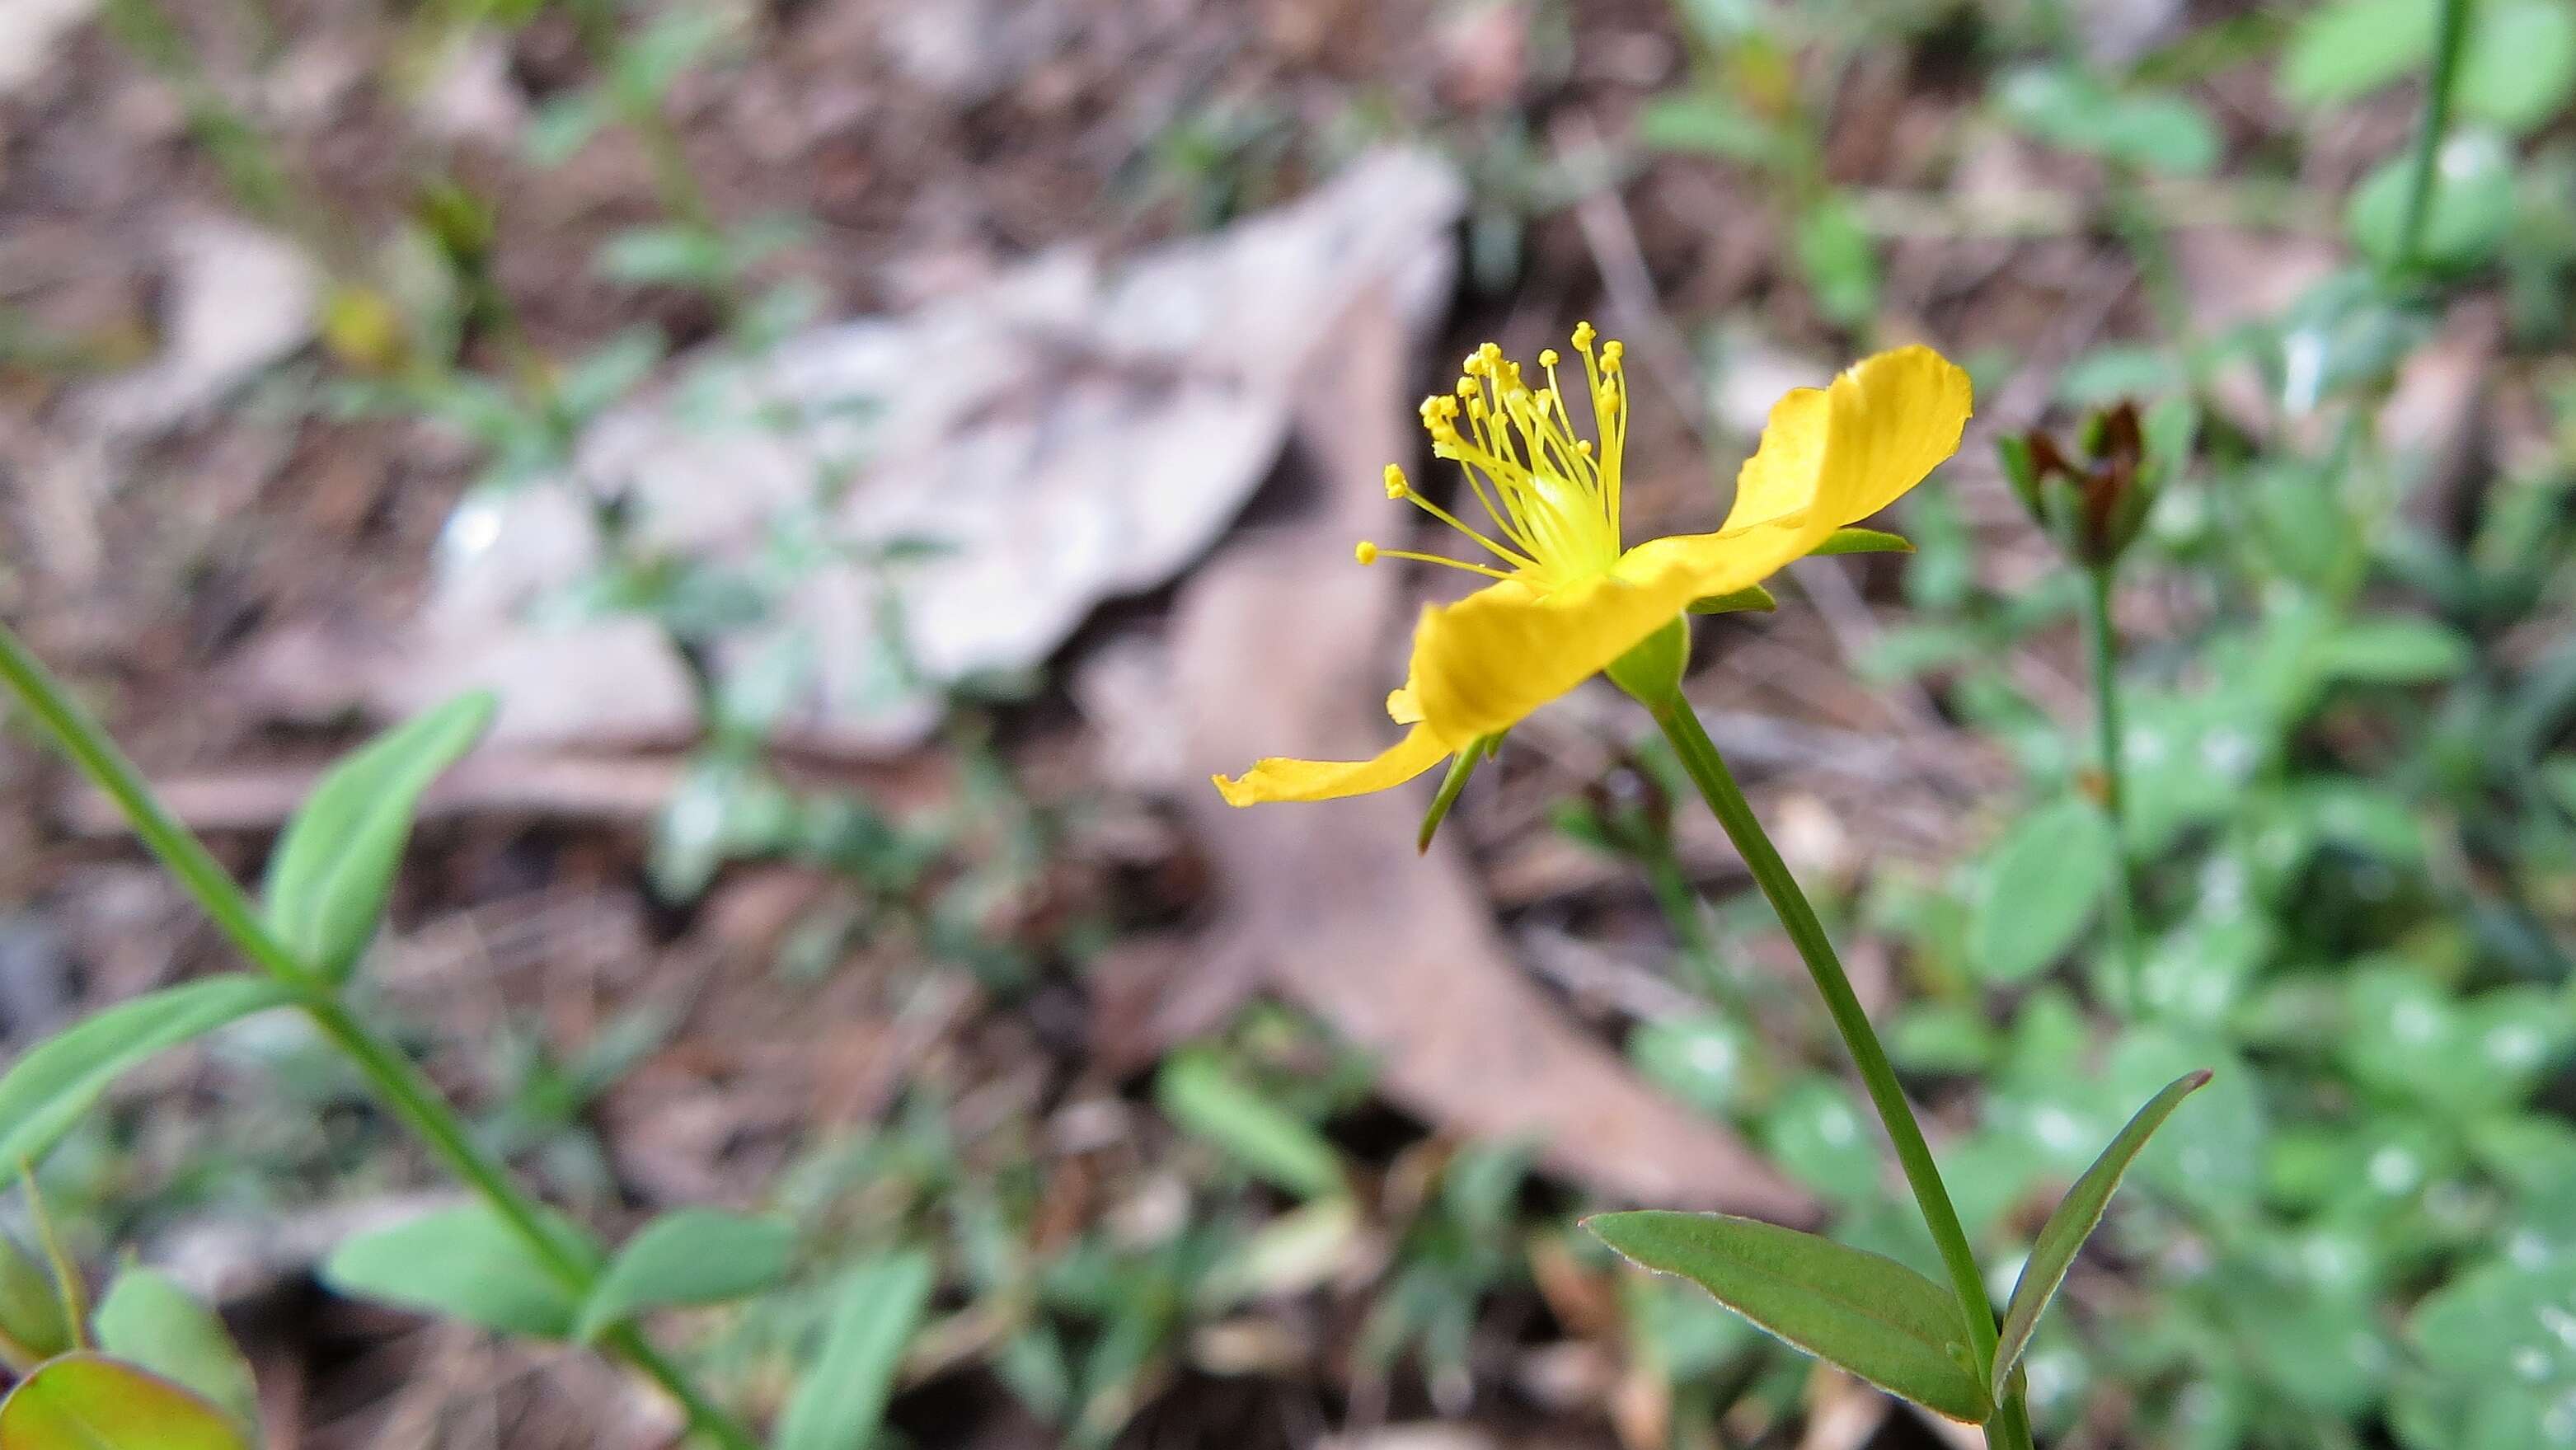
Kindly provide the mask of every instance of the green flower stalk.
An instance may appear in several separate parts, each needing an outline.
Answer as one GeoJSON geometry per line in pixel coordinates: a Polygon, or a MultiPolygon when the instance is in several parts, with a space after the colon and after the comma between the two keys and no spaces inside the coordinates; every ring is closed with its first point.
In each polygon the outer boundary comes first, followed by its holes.
{"type": "Polygon", "coordinates": [[[2112,829],[2114,862],[2108,902],[2119,965],[2117,994],[2134,1007],[2142,953],[2136,892],[2128,854],[2129,834],[2122,762],[2123,725],[2113,604],[2119,563],[2139,534],[2166,472],[2187,447],[2192,420],[2187,404],[2168,404],[2143,417],[2136,404],[2125,401],[2088,417],[2071,454],[2042,430],[2000,437],[1996,447],[2006,478],[2036,523],[2084,577],[2082,613],[2099,778],[2098,797],[2112,829]]]}

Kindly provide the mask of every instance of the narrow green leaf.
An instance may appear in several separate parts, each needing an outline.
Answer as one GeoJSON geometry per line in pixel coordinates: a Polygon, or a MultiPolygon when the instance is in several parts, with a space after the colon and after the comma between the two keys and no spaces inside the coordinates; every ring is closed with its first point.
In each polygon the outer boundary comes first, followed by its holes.
{"type": "Polygon", "coordinates": [[[285,944],[317,976],[335,982],[344,978],[373,934],[408,839],[418,798],[434,778],[470,750],[490,725],[497,703],[489,692],[474,692],[442,705],[386,732],[330,769],[287,827],[273,854],[265,892],[267,921],[285,944]]]}
{"type": "Polygon", "coordinates": [[[2210,1081],[2211,1073],[2202,1069],[2177,1079],[2142,1107],[2070,1189],[2035,1239],[2006,1311],[1989,1389],[1999,1398],[2045,1312],[2082,1247],[2101,1220],[2120,1179],[2151,1137],[2185,1097],[2210,1081]]]}
{"type": "Polygon", "coordinates": [[[2462,674],[2474,660],[2474,649],[2460,633],[2435,620],[2405,616],[2379,616],[2356,620],[2325,636],[2313,649],[2312,664],[2326,678],[2376,684],[2409,685],[2439,682],[2462,674]]]}
{"type": "Polygon", "coordinates": [[[25,1379],[0,1404],[0,1450],[255,1450],[220,1410],[189,1391],[134,1366],[101,1355],[80,1353],[49,1360],[25,1379]]]}
{"type": "Polygon", "coordinates": [[[1696,91],[1651,97],[1637,116],[1637,140],[1649,149],[1709,155],[1757,166],[1780,165],[1796,151],[1790,135],[1777,124],[1747,112],[1715,91],[1696,91]]]}
{"type": "Polygon", "coordinates": [[[1667,1211],[1635,1211],[1592,1216],[1584,1225],[1614,1249],[1645,1268],[1686,1278],[1759,1327],[1900,1397],[1960,1421],[1983,1423],[1994,1411],[1987,1387],[1973,1371],[1965,1316],[1954,1295],[1896,1261],[1807,1233],[1739,1217],[1667,1211]]]}
{"type": "Polygon", "coordinates": [[[69,1130],[118,1076],[155,1054],[256,1011],[288,1003],[292,989],[265,977],[230,973],[156,991],[103,1010],[28,1050],[0,1078],[0,1187],[14,1181],[21,1164],[39,1160],[69,1130]]]}
{"type": "Polygon", "coordinates": [[[874,1439],[903,1356],[935,1284],[934,1268],[927,1256],[906,1251],[860,1265],[844,1277],[820,1354],[805,1372],[779,1421],[773,1450],[864,1450],[874,1439]]]}
{"type": "Polygon", "coordinates": [[[1348,1188],[1337,1154],[1315,1129],[1235,1077],[1215,1054],[1201,1049],[1174,1054],[1158,1074],[1156,1092],[1159,1108],[1178,1126],[1219,1146],[1258,1176],[1285,1190],[1310,1199],[1338,1195],[1348,1188]]]}
{"type": "Polygon", "coordinates": [[[198,1395],[228,1416],[247,1439],[258,1439],[258,1399],[254,1373],[218,1316],[163,1275],[139,1266],[128,1266],[119,1273],[92,1317],[99,1348],[107,1354],[151,1372],[198,1395]]]}
{"type": "Polygon", "coordinates": [[[1914,544],[1904,536],[1891,532],[1848,526],[1837,529],[1812,551],[1813,555],[1824,556],[1881,552],[1914,552],[1914,544]]]}
{"type": "Polygon", "coordinates": [[[1727,593],[1704,597],[1689,604],[1687,608],[1691,614],[1712,615],[1739,612],[1769,612],[1777,609],[1776,598],[1763,586],[1753,585],[1727,593]]]}
{"type": "Polygon", "coordinates": [[[659,1216],[644,1226],[620,1249],[582,1307],[575,1337],[588,1341],[614,1323],[651,1308],[715,1304],[752,1295],[775,1285],[785,1276],[794,1247],[795,1229],[783,1220],[704,1208],[685,1208],[659,1216]]]}
{"type": "MultiPolygon", "coordinates": [[[[340,1244],[321,1267],[321,1280],[343,1295],[459,1318],[493,1330],[549,1338],[564,1338],[574,1326],[578,1305],[530,1247],[486,1205],[473,1204],[432,1211],[387,1227],[355,1235],[340,1244]]],[[[578,1233],[565,1221],[558,1229],[568,1236],[578,1233]]]]}
{"type": "Polygon", "coordinates": [[[1840,325],[1856,326],[1868,320],[1877,308],[1880,280],[1879,260],[1872,239],[1860,223],[1849,201],[1837,192],[1827,191],[1800,213],[1792,226],[1791,251],[1820,312],[1840,325]]]}

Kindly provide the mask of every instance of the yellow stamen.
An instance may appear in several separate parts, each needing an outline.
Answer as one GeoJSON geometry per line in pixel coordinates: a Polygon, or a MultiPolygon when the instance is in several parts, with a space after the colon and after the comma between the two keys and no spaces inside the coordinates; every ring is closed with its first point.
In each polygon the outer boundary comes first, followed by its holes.
{"type": "MultiPolygon", "coordinates": [[[[1571,339],[1582,364],[1595,437],[1579,436],[1557,369],[1564,359],[1554,347],[1538,353],[1543,385],[1533,388],[1521,369],[1489,341],[1464,358],[1453,389],[1424,399],[1419,412],[1435,456],[1458,464],[1494,532],[1474,527],[1415,492],[1398,467],[1386,470],[1389,500],[1411,502],[1471,539],[1508,569],[1510,574],[1433,555],[1426,561],[1522,580],[1546,592],[1608,572],[1621,554],[1619,469],[1627,424],[1622,345],[1612,340],[1595,347],[1596,332],[1586,323],[1576,326],[1571,339]]],[[[1371,557],[1409,557],[1382,549],[1371,557]]]]}
{"type": "Polygon", "coordinates": [[[1372,545],[1364,543],[1360,546],[1365,555],[1359,559],[1362,564],[1372,564],[1381,558],[1405,560],[1457,569],[1499,581],[1510,579],[1512,575],[1484,565],[1421,552],[1378,548],[1372,545]]]}

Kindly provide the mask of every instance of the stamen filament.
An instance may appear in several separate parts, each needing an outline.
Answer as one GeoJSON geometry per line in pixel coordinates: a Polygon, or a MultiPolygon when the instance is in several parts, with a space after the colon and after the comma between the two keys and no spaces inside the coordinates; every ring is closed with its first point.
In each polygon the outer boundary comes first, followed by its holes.
{"type": "Polygon", "coordinates": [[[1388,497],[1408,500],[1464,535],[1510,569],[1509,573],[1434,555],[1384,550],[1388,557],[1415,558],[1497,578],[1518,577],[1545,591],[1606,572],[1621,558],[1620,467],[1627,423],[1621,345],[1614,341],[1595,346],[1595,332],[1586,322],[1572,333],[1593,414],[1593,438],[1582,437],[1574,423],[1555,349],[1542,349],[1536,362],[1543,384],[1535,388],[1494,343],[1485,343],[1463,361],[1455,387],[1425,400],[1419,412],[1436,457],[1458,463],[1494,531],[1490,535],[1413,491],[1397,469],[1388,469],[1388,497]]]}
{"type": "Polygon", "coordinates": [[[1373,545],[1363,544],[1358,554],[1359,560],[1363,565],[1372,564],[1382,558],[1406,560],[1458,569],[1500,581],[1511,579],[1511,575],[1483,565],[1427,553],[1404,550],[1379,548],[1373,545]]]}
{"type": "Polygon", "coordinates": [[[1535,567],[1535,561],[1498,543],[1423,496],[1405,481],[1400,470],[1390,464],[1386,474],[1386,485],[1390,498],[1408,501],[1472,540],[1515,568],[1535,567]]]}

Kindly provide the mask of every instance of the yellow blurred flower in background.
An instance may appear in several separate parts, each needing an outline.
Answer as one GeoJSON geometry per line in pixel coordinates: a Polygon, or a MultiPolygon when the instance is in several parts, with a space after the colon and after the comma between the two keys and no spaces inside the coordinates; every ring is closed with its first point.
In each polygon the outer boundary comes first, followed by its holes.
{"type": "Polygon", "coordinates": [[[1398,786],[1502,730],[1615,662],[1701,599],[1743,591],[1899,497],[1957,449],[1972,403],[1967,374],[1929,347],[1907,346],[1862,360],[1821,389],[1793,389],[1773,409],[1723,526],[1714,533],[1667,536],[1623,547],[1619,493],[1628,409],[1620,343],[1599,344],[1586,323],[1573,332],[1597,439],[1577,436],[1552,349],[1539,354],[1544,383],[1534,388],[1492,342],[1468,358],[1454,393],[1427,398],[1420,412],[1435,456],[1461,464],[1485,529],[1425,499],[1392,464],[1386,473],[1389,498],[1411,502],[1465,536],[1479,553],[1465,560],[1359,544],[1360,563],[1398,557],[1468,570],[1494,582],[1454,604],[1426,606],[1416,628],[1407,683],[1387,700],[1390,715],[1408,733],[1376,758],[1352,762],[1270,758],[1214,783],[1232,805],[1335,798],[1398,786]]]}

